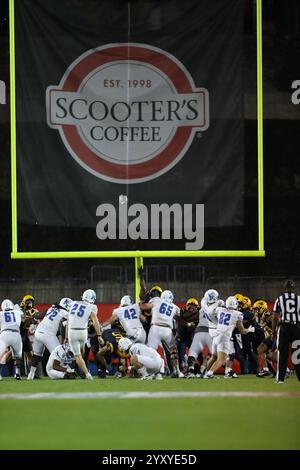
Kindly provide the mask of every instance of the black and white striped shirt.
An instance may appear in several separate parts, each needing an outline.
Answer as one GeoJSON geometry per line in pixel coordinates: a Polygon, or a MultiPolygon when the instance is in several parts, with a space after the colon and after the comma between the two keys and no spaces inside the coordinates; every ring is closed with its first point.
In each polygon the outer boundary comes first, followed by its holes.
{"type": "Polygon", "coordinates": [[[277,298],[275,302],[273,311],[279,313],[280,313],[280,320],[285,323],[300,323],[300,296],[293,293],[284,293],[277,298]]]}

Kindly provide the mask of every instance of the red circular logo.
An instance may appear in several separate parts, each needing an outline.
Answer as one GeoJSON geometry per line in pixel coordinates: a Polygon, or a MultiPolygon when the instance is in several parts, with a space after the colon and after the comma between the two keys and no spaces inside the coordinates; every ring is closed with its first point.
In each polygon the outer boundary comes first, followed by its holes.
{"type": "Polygon", "coordinates": [[[48,126],[59,130],[63,143],[71,155],[81,166],[94,175],[103,179],[118,183],[137,183],[153,179],[168,171],[186,154],[196,131],[205,131],[209,125],[209,102],[207,89],[196,88],[192,78],[185,68],[174,56],[153,46],[129,43],[131,44],[110,44],[86,52],[73,62],[63,76],[59,85],[48,87],[46,97],[48,126]]]}

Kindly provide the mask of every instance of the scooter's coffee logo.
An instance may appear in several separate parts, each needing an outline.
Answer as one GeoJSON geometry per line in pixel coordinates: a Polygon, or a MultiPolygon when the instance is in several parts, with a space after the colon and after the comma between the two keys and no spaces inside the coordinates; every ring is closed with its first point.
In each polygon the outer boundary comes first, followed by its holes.
{"type": "Polygon", "coordinates": [[[191,76],[184,66],[172,55],[160,49],[147,45],[131,44],[110,44],[88,51],[72,63],[63,76],[59,85],[47,87],[46,97],[48,126],[59,130],[62,140],[72,157],[85,169],[100,178],[118,183],[137,183],[153,179],[169,170],[185,155],[194,137],[195,131],[205,131],[209,125],[209,106],[208,91],[204,88],[196,88],[191,76]]]}

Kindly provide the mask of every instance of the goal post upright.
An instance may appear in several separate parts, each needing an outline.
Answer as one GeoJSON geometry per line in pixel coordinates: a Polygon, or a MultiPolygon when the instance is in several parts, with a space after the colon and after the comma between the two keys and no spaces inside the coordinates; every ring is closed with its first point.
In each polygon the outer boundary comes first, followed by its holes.
{"type": "Polygon", "coordinates": [[[30,252],[19,251],[18,246],[17,187],[16,108],[15,43],[15,31],[14,0],[9,0],[9,24],[10,28],[9,35],[10,65],[10,108],[11,130],[11,192],[12,204],[11,208],[12,220],[12,242],[11,259],[69,259],[92,258],[105,259],[128,258],[134,260],[135,276],[135,297],[138,298],[139,290],[139,277],[138,268],[142,266],[145,258],[194,258],[259,257],[265,257],[264,244],[264,198],[263,194],[264,190],[263,179],[263,78],[262,55],[262,0],[256,0],[256,29],[257,61],[257,160],[258,182],[258,248],[254,250],[206,250],[194,251],[176,250],[168,251],[152,250],[108,251],[55,251],[51,252],[47,251],[40,252],[36,251],[30,252]]]}

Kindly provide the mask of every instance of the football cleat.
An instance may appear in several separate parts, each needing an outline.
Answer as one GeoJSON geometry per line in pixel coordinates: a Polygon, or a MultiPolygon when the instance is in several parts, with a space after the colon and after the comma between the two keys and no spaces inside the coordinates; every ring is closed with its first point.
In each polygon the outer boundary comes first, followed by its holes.
{"type": "Polygon", "coordinates": [[[232,370],[228,371],[225,375],[224,373],[224,378],[238,378],[238,375],[232,370]]]}
{"type": "Polygon", "coordinates": [[[186,376],[186,378],[195,378],[195,374],[192,372],[188,372],[186,376]]]}
{"type": "Polygon", "coordinates": [[[260,378],[261,378],[265,377],[270,376],[270,372],[267,370],[262,370],[260,371],[255,375],[260,378]]]}
{"type": "Polygon", "coordinates": [[[172,378],[185,378],[185,376],[179,369],[178,371],[174,371],[171,375],[172,378]]]}
{"type": "Polygon", "coordinates": [[[21,375],[17,373],[16,375],[15,373],[15,380],[21,380],[21,375]]]}

